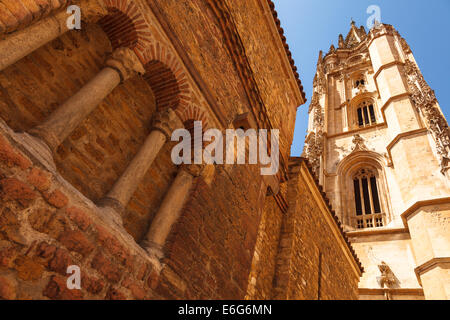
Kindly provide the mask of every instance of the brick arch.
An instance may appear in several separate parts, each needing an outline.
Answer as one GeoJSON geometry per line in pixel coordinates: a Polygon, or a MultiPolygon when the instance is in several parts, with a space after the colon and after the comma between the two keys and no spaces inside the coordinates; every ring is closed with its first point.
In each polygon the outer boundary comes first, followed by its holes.
{"type": "Polygon", "coordinates": [[[211,122],[207,113],[202,109],[195,105],[191,104],[184,108],[180,109],[182,108],[176,110],[176,113],[183,123],[185,123],[189,121],[202,121],[203,128],[203,132],[211,128],[211,122]]]}
{"type": "Polygon", "coordinates": [[[149,27],[140,11],[133,2],[129,0],[103,0],[108,11],[108,14],[101,18],[98,23],[110,39],[113,49],[121,47],[129,47],[129,48],[142,51],[152,42],[152,36],[149,30],[149,27]]]}
{"type": "Polygon", "coordinates": [[[146,73],[144,77],[150,85],[154,91],[157,102],[158,109],[169,107],[173,108],[174,110],[186,108],[191,100],[191,88],[188,81],[187,76],[176,56],[171,49],[159,42],[155,42],[151,44],[142,52],[135,51],[146,68],[146,73]]]}

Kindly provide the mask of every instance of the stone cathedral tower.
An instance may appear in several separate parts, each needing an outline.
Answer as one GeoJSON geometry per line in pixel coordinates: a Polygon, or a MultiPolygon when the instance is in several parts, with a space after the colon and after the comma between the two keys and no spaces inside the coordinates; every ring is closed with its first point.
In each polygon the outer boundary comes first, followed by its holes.
{"type": "Polygon", "coordinates": [[[361,280],[359,287],[360,299],[450,299],[450,148],[449,128],[434,93],[424,79],[408,44],[391,25],[379,24],[367,33],[363,26],[359,28],[352,22],[350,31],[346,37],[339,35],[338,49],[332,45],[326,56],[320,52],[314,84],[314,91],[309,113],[309,124],[304,153],[309,159],[319,180],[338,215],[366,271],[361,280]]]}

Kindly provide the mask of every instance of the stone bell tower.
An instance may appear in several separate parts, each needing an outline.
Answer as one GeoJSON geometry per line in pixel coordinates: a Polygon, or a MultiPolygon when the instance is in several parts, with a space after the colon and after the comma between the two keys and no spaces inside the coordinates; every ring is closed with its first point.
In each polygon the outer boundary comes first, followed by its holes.
{"type": "Polygon", "coordinates": [[[332,45],[327,55],[320,52],[314,84],[314,91],[309,111],[309,123],[304,154],[310,161],[366,270],[360,282],[360,298],[368,299],[450,299],[450,131],[434,93],[424,79],[408,44],[391,25],[378,24],[367,33],[363,26],[359,28],[352,21],[350,30],[346,38],[339,34],[338,49],[332,45]]]}

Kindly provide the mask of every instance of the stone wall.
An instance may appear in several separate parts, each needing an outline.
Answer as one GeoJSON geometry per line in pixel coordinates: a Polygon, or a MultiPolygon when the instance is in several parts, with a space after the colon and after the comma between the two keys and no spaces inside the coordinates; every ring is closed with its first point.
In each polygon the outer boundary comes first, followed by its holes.
{"type": "Polygon", "coordinates": [[[287,215],[284,217],[275,277],[275,286],[274,291],[276,299],[311,300],[358,299],[358,284],[362,271],[362,267],[359,263],[353,250],[336,219],[324,199],[319,188],[305,162],[301,159],[292,159],[290,166],[290,176],[288,194],[289,207],[287,215]]]}
{"type": "Polygon", "coordinates": [[[276,265],[276,260],[280,239],[281,229],[284,213],[279,208],[273,196],[266,196],[264,206],[263,214],[259,226],[258,235],[253,256],[252,267],[249,277],[249,281],[246,298],[251,300],[268,299],[273,299],[273,282],[276,265]]]}
{"type": "MultiPolygon", "coordinates": [[[[151,122],[156,109],[155,99],[151,87],[142,77],[136,76],[116,88],[103,102],[58,148],[54,158],[56,164],[61,175],[84,195],[95,202],[106,195],[134,157],[150,132],[151,122]]],[[[110,42],[101,28],[97,25],[85,25],[81,31],[71,31],[39,49],[10,67],[0,72],[0,115],[14,131],[26,131],[40,123],[53,111],[75,93],[101,70],[111,49],[110,42]]],[[[137,241],[141,240],[158,208],[176,173],[176,169],[170,158],[170,151],[174,144],[170,143],[163,149],[128,205],[125,217],[125,226],[137,241]]]]}
{"type": "MultiPolygon", "coordinates": [[[[199,175],[192,174],[182,209],[168,212],[177,216],[162,246],[162,257],[144,249],[142,241],[168,196],[182,168],[177,168],[169,158],[173,143],[165,143],[123,212],[123,227],[116,224],[106,210],[97,205],[109,192],[142,148],[152,129],[160,138],[162,133],[150,125],[161,107],[172,106],[181,121],[198,120],[223,130],[234,127],[236,118],[244,114],[250,127],[281,129],[281,158],[285,171],[292,141],[296,107],[304,101],[304,94],[293,68],[293,62],[285,55],[287,47],[274,20],[270,1],[263,0],[246,3],[203,1],[150,1],[151,7],[143,0],[98,1],[78,1],[92,6],[81,31],[68,31],[15,62],[11,62],[0,73],[0,298],[17,299],[266,299],[273,298],[274,283],[280,264],[280,239],[284,239],[291,215],[286,215],[286,200],[318,192],[313,183],[293,192],[288,190],[287,174],[264,179],[258,165],[210,165],[199,175]],[[136,75],[118,85],[77,127],[52,154],[57,168],[50,168],[20,132],[29,132],[73,96],[104,68],[106,59],[121,43],[133,47],[126,52],[145,65],[145,75],[136,75]],[[68,265],[79,265],[82,275],[81,290],[68,290],[66,286],[68,265]],[[259,26],[257,32],[248,33],[249,19],[259,26]],[[123,29],[112,27],[117,20],[123,29]],[[265,46],[256,49],[262,40],[265,46]]],[[[327,271],[328,259],[324,256],[324,297],[354,297],[342,292],[333,292],[339,281],[348,281],[344,288],[354,292],[353,274],[345,264],[349,252],[328,243],[336,239],[337,223],[333,224],[320,235],[324,238],[315,245],[342,264],[341,273],[327,271]]],[[[292,270],[293,280],[289,282],[289,297],[314,298],[308,294],[290,293],[299,286],[298,270],[292,270]]],[[[304,251],[306,261],[300,261],[293,255],[292,265],[305,262],[305,269],[317,263],[316,251],[304,251]]],[[[324,221],[311,219],[304,222],[304,228],[314,229],[324,221]]],[[[295,237],[303,239],[304,229],[297,229],[295,237]]],[[[112,67],[116,79],[124,75],[112,67]]]]}
{"type": "Polygon", "coordinates": [[[1,121],[0,126],[0,289],[0,298],[7,299],[133,299],[158,298],[151,288],[156,286],[158,270],[154,268],[145,251],[138,246],[130,235],[117,229],[100,214],[93,203],[89,201],[60,177],[51,174],[40,166],[33,157],[27,156],[14,146],[9,131],[1,121]],[[78,265],[81,269],[82,290],[68,290],[66,283],[68,277],[66,273],[68,265],[78,265]]]}

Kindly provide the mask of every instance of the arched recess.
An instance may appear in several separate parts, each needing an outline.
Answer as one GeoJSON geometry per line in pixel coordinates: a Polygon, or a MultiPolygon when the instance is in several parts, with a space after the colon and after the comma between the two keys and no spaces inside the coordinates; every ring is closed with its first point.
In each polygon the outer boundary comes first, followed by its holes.
{"type": "Polygon", "coordinates": [[[109,37],[113,49],[121,47],[128,47],[137,51],[144,51],[146,47],[151,44],[153,38],[149,30],[150,29],[144,18],[136,6],[135,3],[129,0],[103,0],[108,10],[108,14],[99,20],[98,23],[109,37]]]}
{"type": "Polygon", "coordinates": [[[366,168],[373,171],[376,177],[378,192],[381,208],[381,212],[384,216],[386,226],[393,219],[389,194],[389,187],[387,181],[385,170],[386,164],[386,158],[375,152],[367,150],[356,150],[341,161],[338,166],[337,170],[339,193],[338,195],[341,209],[341,219],[344,225],[351,230],[356,230],[356,212],[354,190],[353,179],[358,170],[366,168]]]}
{"type": "Polygon", "coordinates": [[[143,52],[136,52],[145,66],[146,72],[144,77],[153,89],[159,110],[169,107],[175,110],[187,107],[191,100],[191,93],[192,91],[185,72],[172,50],[159,42],[154,42],[147,47],[143,52]]]}
{"type": "Polygon", "coordinates": [[[203,152],[203,148],[209,143],[203,140],[203,135],[210,127],[210,120],[208,114],[202,109],[195,105],[191,104],[184,108],[179,108],[175,111],[177,115],[180,119],[184,126],[190,133],[192,138],[191,143],[193,149],[192,156],[194,156],[194,146],[202,146],[201,152],[203,152]],[[202,136],[196,136],[194,130],[194,125],[196,121],[200,121],[202,128],[202,136]]]}
{"type": "MultiPolygon", "coordinates": [[[[99,6],[93,6],[91,15],[82,15],[83,23],[81,30],[68,31],[54,41],[48,43],[0,73],[0,115],[15,132],[27,131],[43,122],[48,116],[98,74],[104,67],[108,56],[116,47],[127,46],[134,50],[145,49],[145,45],[151,42],[149,29],[135,4],[129,0],[113,1],[104,0],[107,13],[99,6]]],[[[156,109],[154,94],[147,82],[142,77],[136,76],[126,81],[114,89],[60,146],[54,156],[59,173],[84,195],[94,201],[103,197],[122,174],[149,134],[151,120],[156,109]]]]}
{"type": "Polygon", "coordinates": [[[202,121],[203,131],[209,130],[210,126],[210,120],[208,115],[204,110],[197,106],[193,104],[189,104],[186,108],[180,108],[176,110],[176,113],[183,123],[184,123],[191,120],[196,121],[202,121]]]}
{"type": "Polygon", "coordinates": [[[377,105],[376,92],[364,92],[359,94],[352,98],[347,109],[347,123],[349,124],[350,130],[355,130],[360,128],[358,121],[358,117],[357,110],[359,105],[365,101],[370,101],[370,104],[373,105],[375,115],[376,119],[376,123],[381,123],[382,117],[381,113],[377,105]]]}

